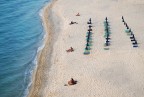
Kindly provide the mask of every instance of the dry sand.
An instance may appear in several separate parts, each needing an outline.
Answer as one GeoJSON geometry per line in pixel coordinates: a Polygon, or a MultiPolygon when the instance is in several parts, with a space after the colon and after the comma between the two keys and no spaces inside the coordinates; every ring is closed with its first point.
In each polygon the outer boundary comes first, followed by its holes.
{"type": "MultiPolygon", "coordinates": [[[[51,11],[51,16],[53,17],[55,29],[53,32],[55,34],[52,39],[54,40],[51,57],[51,61],[44,61],[48,63],[45,64],[51,64],[50,68],[42,71],[45,73],[39,73],[42,77],[39,79],[43,80],[42,86],[39,92],[38,96],[29,96],[32,97],[144,97],[144,38],[143,40],[144,34],[143,35],[144,27],[143,28],[144,23],[143,19],[144,13],[144,1],[140,0],[58,0],[54,5],[51,11]],[[86,42],[86,35],[88,28],[87,20],[92,19],[92,26],[93,31],[92,38],[92,46],[90,51],[90,55],[85,55],[83,54],[86,42]],[[104,50],[104,44],[105,40],[104,35],[104,23],[105,17],[107,17],[110,24],[111,34],[111,45],[109,46],[109,50],[104,50]],[[125,27],[122,22],[121,16],[124,16],[125,20],[135,35],[138,42],[138,48],[133,48],[131,41],[129,37],[125,32],[125,27]],[[77,85],[69,86],[64,86],[68,81],[71,77],[78,81],[77,85]],[[67,53],[65,50],[72,46],[74,48],[74,52],[67,53]],[[68,25],[72,21],[78,22],[78,24],[68,25]],[[79,17],[75,16],[78,12],[81,13],[79,17]],[[44,74],[43,77],[41,74],[44,74]]],[[[43,57],[49,59],[48,53],[44,53],[46,55],[42,54],[43,57]]],[[[47,26],[47,23],[43,25],[47,26]]],[[[47,49],[50,47],[46,47],[47,49]]],[[[36,76],[37,79],[37,73],[36,76]]]]}

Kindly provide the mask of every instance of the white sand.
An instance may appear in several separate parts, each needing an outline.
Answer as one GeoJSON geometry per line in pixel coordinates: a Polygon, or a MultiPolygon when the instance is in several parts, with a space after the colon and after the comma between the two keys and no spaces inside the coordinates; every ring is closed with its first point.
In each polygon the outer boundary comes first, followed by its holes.
{"type": "Polygon", "coordinates": [[[42,93],[44,97],[144,97],[144,37],[144,26],[143,28],[144,23],[143,19],[144,13],[144,1],[140,0],[58,0],[53,7],[52,11],[54,20],[58,20],[60,22],[55,22],[55,27],[57,27],[54,33],[55,33],[59,36],[55,38],[56,42],[54,43],[51,64],[51,68],[45,72],[47,74],[48,80],[46,80],[45,88],[44,88],[42,93]],[[93,35],[92,36],[93,40],[91,54],[89,55],[85,55],[83,54],[86,42],[86,34],[88,27],[87,20],[88,22],[89,18],[92,18],[93,28],[93,35]],[[111,45],[109,46],[110,50],[104,50],[104,46],[105,38],[103,37],[104,33],[104,22],[106,15],[110,23],[111,33],[111,45]],[[129,37],[125,32],[125,27],[122,22],[121,16],[124,16],[125,20],[134,33],[137,40],[139,44],[139,48],[133,48],[129,37]],[[71,77],[78,81],[77,85],[69,86],[64,86],[71,77]],[[74,52],[67,53],[65,50],[72,46],[74,48],[74,52]],[[75,21],[79,24],[69,25],[70,21],[75,21]],[[77,17],[75,15],[79,12],[81,16],[77,17]]]}

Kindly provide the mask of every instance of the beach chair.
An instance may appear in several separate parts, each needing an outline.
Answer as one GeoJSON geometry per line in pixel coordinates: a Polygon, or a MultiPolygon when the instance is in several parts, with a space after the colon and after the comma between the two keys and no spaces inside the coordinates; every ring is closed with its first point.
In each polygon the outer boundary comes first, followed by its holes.
{"type": "Polygon", "coordinates": [[[136,45],[138,44],[136,40],[135,39],[134,43],[131,44],[136,45]]]}
{"type": "Polygon", "coordinates": [[[84,55],[86,55],[90,54],[90,51],[89,50],[85,50],[84,53],[84,55]]]}
{"type": "Polygon", "coordinates": [[[134,47],[138,47],[138,44],[136,40],[135,40],[133,44],[132,42],[133,46],[134,47]]]}
{"type": "Polygon", "coordinates": [[[88,22],[86,23],[88,24],[92,24],[92,22],[90,21],[88,22]]]}
{"type": "Polygon", "coordinates": [[[131,41],[136,41],[134,37],[131,41]]]}
{"type": "Polygon", "coordinates": [[[104,48],[104,50],[109,50],[109,48],[104,48]]]}
{"type": "Polygon", "coordinates": [[[107,38],[106,41],[106,43],[109,43],[110,42],[107,38]]]}
{"type": "Polygon", "coordinates": [[[105,46],[109,46],[110,44],[111,43],[107,42],[103,45],[105,46]]]}
{"type": "Polygon", "coordinates": [[[138,47],[138,45],[133,45],[134,48],[138,47]]]}
{"type": "Polygon", "coordinates": [[[92,31],[92,29],[88,29],[88,31],[92,31]]]}
{"type": "Polygon", "coordinates": [[[130,38],[130,39],[134,39],[135,38],[134,33],[130,38]]]}
{"type": "Polygon", "coordinates": [[[92,31],[91,27],[90,29],[89,27],[88,31],[92,31]]]}

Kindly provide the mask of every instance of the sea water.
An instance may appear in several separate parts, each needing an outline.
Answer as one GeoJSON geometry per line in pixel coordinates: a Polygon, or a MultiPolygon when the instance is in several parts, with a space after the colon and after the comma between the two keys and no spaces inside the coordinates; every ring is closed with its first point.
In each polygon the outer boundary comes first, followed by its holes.
{"type": "Polygon", "coordinates": [[[45,4],[49,2],[49,0],[0,0],[0,97],[25,97],[28,93],[28,87],[30,86],[32,73],[33,69],[36,67],[36,63],[35,59],[38,52],[38,48],[42,45],[42,41],[44,36],[44,31],[42,25],[41,19],[39,15],[40,11],[45,4]]]}

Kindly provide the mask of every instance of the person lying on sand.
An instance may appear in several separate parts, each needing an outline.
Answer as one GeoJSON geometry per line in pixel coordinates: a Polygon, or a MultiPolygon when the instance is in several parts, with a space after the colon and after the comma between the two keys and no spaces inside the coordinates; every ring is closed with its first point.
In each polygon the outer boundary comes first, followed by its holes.
{"type": "Polygon", "coordinates": [[[80,16],[79,12],[77,15],[76,13],[76,16],[80,16]]]}
{"type": "Polygon", "coordinates": [[[78,82],[76,81],[75,81],[72,77],[70,81],[68,81],[68,85],[74,85],[78,82]]]}
{"type": "Polygon", "coordinates": [[[68,52],[73,52],[74,50],[71,46],[70,49],[66,50],[68,52]]]}
{"type": "Polygon", "coordinates": [[[72,22],[68,24],[70,25],[75,24],[79,24],[76,22],[71,21],[72,22]]]}

